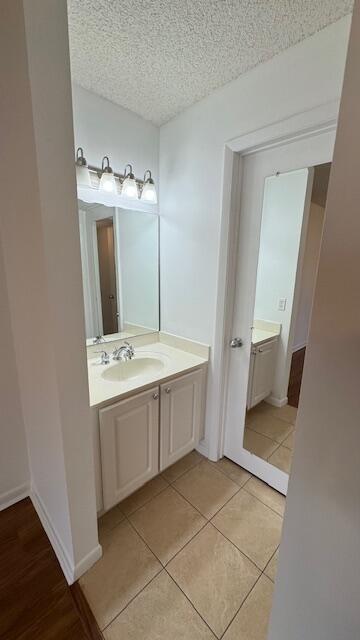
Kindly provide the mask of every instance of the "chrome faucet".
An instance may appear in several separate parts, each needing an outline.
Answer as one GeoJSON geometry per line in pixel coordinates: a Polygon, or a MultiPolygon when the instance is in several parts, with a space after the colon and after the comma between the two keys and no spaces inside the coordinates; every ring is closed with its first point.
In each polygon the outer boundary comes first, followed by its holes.
{"type": "Polygon", "coordinates": [[[104,350],[96,353],[101,353],[101,360],[100,364],[105,365],[109,364],[110,362],[110,355],[104,350]]]}
{"type": "Polygon", "coordinates": [[[97,335],[97,336],[93,338],[93,344],[99,344],[105,342],[105,340],[104,336],[100,335],[97,335]]]}
{"type": "Polygon", "coordinates": [[[114,349],[113,354],[113,359],[116,360],[125,361],[130,360],[134,357],[135,353],[134,347],[132,345],[125,341],[125,344],[119,347],[114,349]]]}

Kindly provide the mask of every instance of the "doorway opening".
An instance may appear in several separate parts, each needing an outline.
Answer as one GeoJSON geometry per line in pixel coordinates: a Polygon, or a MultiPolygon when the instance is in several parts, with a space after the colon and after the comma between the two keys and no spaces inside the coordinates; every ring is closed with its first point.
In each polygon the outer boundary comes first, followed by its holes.
{"type": "Polygon", "coordinates": [[[118,317],[117,298],[116,275],[115,252],[114,234],[113,217],[108,217],[96,221],[97,243],[99,270],[101,300],[103,329],[104,335],[116,333],[118,330],[118,317]]]}
{"type": "Polygon", "coordinates": [[[304,256],[301,275],[299,304],[296,311],[295,330],[293,345],[293,350],[288,389],[288,404],[293,407],[298,408],[304,363],[306,351],[314,290],[316,278],[325,213],[327,195],[331,166],[331,162],[314,167],[314,176],[304,256]]]}

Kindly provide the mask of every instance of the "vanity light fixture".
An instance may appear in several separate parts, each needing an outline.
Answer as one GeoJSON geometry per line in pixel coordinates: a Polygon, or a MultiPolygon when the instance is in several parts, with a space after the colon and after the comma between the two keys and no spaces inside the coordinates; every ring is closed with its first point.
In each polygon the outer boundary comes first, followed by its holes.
{"type": "Polygon", "coordinates": [[[154,181],[150,170],[146,170],[144,176],[144,183],[141,191],[141,195],[140,199],[150,203],[157,204],[157,194],[154,181]]]}
{"type": "Polygon", "coordinates": [[[84,186],[91,187],[91,181],[89,169],[81,147],[79,147],[76,152],[76,176],[78,184],[84,186]]]}
{"type": "Polygon", "coordinates": [[[125,196],[125,197],[133,199],[137,199],[139,196],[137,183],[134,175],[132,165],[128,163],[125,167],[124,176],[122,187],[121,195],[125,196]],[[127,171],[129,167],[129,171],[127,171]]]}
{"type": "Polygon", "coordinates": [[[99,189],[107,192],[114,193],[117,191],[114,173],[109,163],[109,156],[104,156],[102,160],[102,169],[100,182],[99,189]]]}

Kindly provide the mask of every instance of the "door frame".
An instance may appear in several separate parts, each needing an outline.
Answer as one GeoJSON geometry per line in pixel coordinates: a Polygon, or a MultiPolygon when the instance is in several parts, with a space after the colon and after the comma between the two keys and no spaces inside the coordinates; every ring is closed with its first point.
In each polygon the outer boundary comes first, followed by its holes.
{"type": "Polygon", "coordinates": [[[208,453],[210,459],[216,460],[222,457],[224,448],[225,418],[228,383],[229,359],[230,354],[229,343],[231,333],[235,295],[236,265],[238,241],[238,232],[240,217],[240,197],[242,185],[242,161],[245,156],[265,150],[281,146],[292,141],[304,139],[328,132],[336,132],[339,104],[339,100],[335,100],[277,122],[262,128],[232,139],[225,144],[222,179],[222,198],[220,236],[219,261],[213,361],[213,379],[215,392],[211,409],[212,415],[209,432],[208,453]]]}

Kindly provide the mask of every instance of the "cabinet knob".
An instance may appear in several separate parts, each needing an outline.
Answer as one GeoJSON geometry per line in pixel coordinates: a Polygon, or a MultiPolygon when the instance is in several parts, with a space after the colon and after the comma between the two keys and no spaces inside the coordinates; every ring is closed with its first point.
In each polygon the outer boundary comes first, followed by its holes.
{"type": "Polygon", "coordinates": [[[170,387],[166,387],[165,390],[165,391],[168,395],[171,391],[171,388],[170,387]]]}
{"type": "Polygon", "coordinates": [[[156,400],[159,398],[159,393],[155,392],[153,395],[153,399],[156,400]]]}

